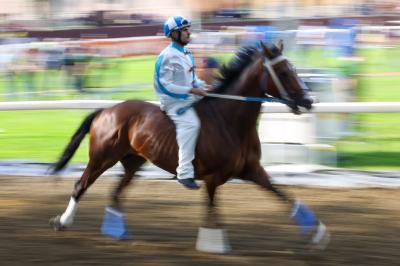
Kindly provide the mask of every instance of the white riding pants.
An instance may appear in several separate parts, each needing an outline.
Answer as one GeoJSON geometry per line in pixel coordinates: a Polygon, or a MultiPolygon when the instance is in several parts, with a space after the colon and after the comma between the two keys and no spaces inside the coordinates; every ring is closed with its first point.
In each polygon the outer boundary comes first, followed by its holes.
{"type": "Polygon", "coordinates": [[[200,121],[194,108],[190,108],[186,110],[187,111],[180,115],[177,114],[177,110],[188,105],[187,101],[186,103],[177,104],[167,110],[167,114],[171,119],[174,123],[176,127],[176,138],[179,149],[178,154],[178,159],[177,178],[179,179],[194,178],[194,168],[192,162],[195,156],[195,150],[200,128],[200,121]]]}

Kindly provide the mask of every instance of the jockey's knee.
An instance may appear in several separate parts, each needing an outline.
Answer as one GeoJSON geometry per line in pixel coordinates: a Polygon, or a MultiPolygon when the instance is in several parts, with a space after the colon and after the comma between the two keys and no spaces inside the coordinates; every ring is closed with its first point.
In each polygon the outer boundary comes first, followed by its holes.
{"type": "Polygon", "coordinates": [[[201,126],[201,124],[199,118],[195,116],[194,118],[193,116],[189,119],[191,120],[185,120],[185,122],[181,123],[184,127],[190,130],[199,130],[201,126]]]}
{"type": "Polygon", "coordinates": [[[183,125],[180,126],[182,127],[180,127],[183,131],[190,132],[198,132],[200,129],[200,123],[198,122],[194,122],[190,123],[187,123],[183,125]]]}
{"type": "Polygon", "coordinates": [[[192,124],[191,122],[190,128],[190,132],[191,130],[192,132],[197,134],[200,130],[200,126],[201,126],[199,121],[198,120],[194,120],[192,124]]]}
{"type": "Polygon", "coordinates": [[[198,118],[194,120],[193,121],[193,128],[196,128],[194,129],[199,130],[201,126],[200,120],[198,118]]]}

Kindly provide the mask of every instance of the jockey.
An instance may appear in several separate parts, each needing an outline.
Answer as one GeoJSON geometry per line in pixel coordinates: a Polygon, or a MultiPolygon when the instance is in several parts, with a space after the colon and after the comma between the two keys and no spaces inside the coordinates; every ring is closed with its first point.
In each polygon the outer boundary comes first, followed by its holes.
{"type": "Polygon", "coordinates": [[[192,104],[206,94],[203,81],[197,79],[195,72],[195,66],[194,59],[191,52],[184,47],[190,42],[190,30],[191,22],[187,19],[181,16],[175,16],[169,18],[164,24],[164,30],[165,36],[171,39],[171,43],[160,54],[157,59],[155,68],[154,83],[155,90],[160,100],[160,107],[169,117],[174,122],[176,129],[176,137],[179,150],[178,155],[177,179],[179,183],[190,189],[200,189],[195,181],[194,168],[192,163],[200,127],[200,121],[194,108],[192,108],[192,104]]]}

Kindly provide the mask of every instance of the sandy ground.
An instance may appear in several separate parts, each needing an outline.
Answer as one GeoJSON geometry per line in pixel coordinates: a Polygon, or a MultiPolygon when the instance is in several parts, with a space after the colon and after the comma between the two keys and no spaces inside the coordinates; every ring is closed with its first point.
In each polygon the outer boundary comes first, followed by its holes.
{"type": "Polygon", "coordinates": [[[328,227],[332,235],[331,243],[326,251],[310,254],[305,252],[303,241],[296,226],[288,218],[288,207],[278,201],[274,196],[250,184],[227,184],[220,188],[218,196],[219,209],[233,249],[231,253],[224,255],[209,254],[196,251],[195,246],[198,227],[202,225],[205,211],[203,207],[205,192],[201,190],[195,192],[186,190],[173,181],[138,181],[128,189],[124,200],[129,227],[133,234],[134,240],[116,241],[100,234],[100,230],[104,209],[108,202],[108,197],[115,181],[111,178],[99,179],[81,201],[74,226],[69,231],[55,232],[48,225],[49,218],[63,212],[68,202],[74,179],[0,177],[0,265],[7,265],[234,265],[365,265],[400,265],[400,189],[326,189],[285,186],[280,188],[300,198],[311,207],[328,227]]]}

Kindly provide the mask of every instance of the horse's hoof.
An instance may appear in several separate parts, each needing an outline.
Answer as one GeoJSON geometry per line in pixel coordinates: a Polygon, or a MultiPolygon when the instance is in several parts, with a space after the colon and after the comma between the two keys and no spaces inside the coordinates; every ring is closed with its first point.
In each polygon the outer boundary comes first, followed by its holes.
{"type": "Polygon", "coordinates": [[[310,240],[310,245],[312,249],[321,250],[325,250],[327,247],[330,241],[330,234],[328,230],[325,225],[321,222],[319,222],[318,226],[312,235],[311,242],[310,240]]]}
{"type": "Polygon", "coordinates": [[[61,231],[66,229],[66,227],[61,224],[60,220],[61,216],[59,214],[58,216],[51,218],[50,217],[49,224],[54,230],[55,231],[61,231]]]}

